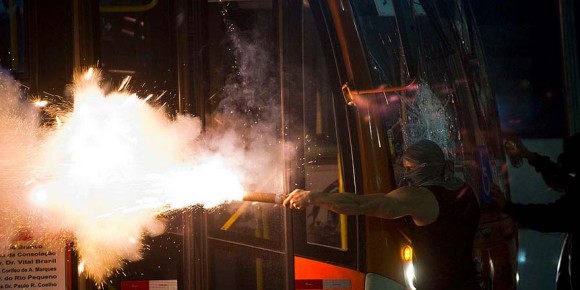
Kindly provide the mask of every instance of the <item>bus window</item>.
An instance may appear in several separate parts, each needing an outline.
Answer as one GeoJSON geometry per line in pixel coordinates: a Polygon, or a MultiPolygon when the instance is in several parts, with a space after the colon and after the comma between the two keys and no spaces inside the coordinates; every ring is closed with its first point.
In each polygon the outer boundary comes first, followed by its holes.
{"type": "Polygon", "coordinates": [[[0,1],[0,67],[11,71],[12,74],[16,77],[23,77],[27,70],[27,57],[26,53],[27,49],[25,40],[27,35],[25,29],[25,14],[24,1],[20,0],[21,1],[0,1]]]}
{"type": "MultiPolygon", "coordinates": [[[[110,82],[108,90],[125,89],[135,93],[142,98],[151,97],[151,101],[163,106],[171,113],[176,113],[177,95],[177,80],[175,56],[176,47],[175,40],[174,7],[170,1],[128,1],[102,0],[99,7],[100,29],[100,38],[96,34],[93,39],[101,39],[97,46],[100,50],[96,57],[97,61],[94,65],[101,69],[105,80],[110,82]],[[129,80],[125,86],[121,87],[125,79],[129,80]]],[[[113,273],[105,282],[109,288],[120,289],[129,289],[137,287],[139,283],[148,282],[150,287],[164,285],[165,289],[183,289],[183,221],[180,213],[171,213],[161,218],[166,220],[167,229],[162,235],[144,238],[143,242],[146,246],[143,251],[141,260],[126,263],[121,271],[113,273]]],[[[100,289],[104,285],[97,285],[89,278],[79,275],[79,284],[82,289],[100,289]]]]}
{"type": "MultiPolygon", "coordinates": [[[[301,63],[302,97],[291,106],[298,107],[294,111],[291,127],[295,129],[291,138],[300,143],[295,157],[298,169],[294,173],[300,176],[294,186],[303,187],[309,190],[332,192],[348,190],[354,192],[352,165],[349,136],[345,114],[347,106],[342,102],[341,87],[336,78],[338,72],[333,70],[333,58],[325,30],[323,17],[319,17],[324,11],[324,4],[314,2],[309,5],[304,3],[301,11],[302,15],[301,20],[302,29],[301,38],[301,63]]],[[[310,206],[303,210],[292,212],[293,227],[292,232],[294,243],[296,280],[325,278],[340,279],[348,277],[355,285],[356,275],[336,275],[342,271],[349,273],[358,267],[357,257],[359,249],[357,242],[357,217],[341,215],[322,207],[310,206]]]]}
{"type": "MultiPolygon", "coordinates": [[[[208,132],[227,133],[231,138],[210,146],[221,146],[232,143],[232,151],[254,152],[252,159],[246,159],[238,166],[249,169],[252,174],[244,180],[244,189],[249,191],[279,193],[282,188],[283,164],[279,150],[280,98],[279,73],[276,22],[277,14],[271,1],[207,1],[207,46],[208,78],[206,83],[208,92],[204,106],[204,119],[208,132]]],[[[232,202],[207,211],[207,261],[209,270],[207,283],[210,289],[285,289],[290,274],[287,264],[285,233],[285,211],[281,205],[253,202],[232,202]]]]}
{"type": "Polygon", "coordinates": [[[153,100],[168,107],[167,111],[172,113],[176,112],[177,95],[176,44],[175,34],[176,20],[173,4],[167,1],[128,1],[100,0],[100,53],[97,64],[102,70],[106,79],[110,80],[114,89],[121,85],[125,78],[130,77],[127,88],[143,97],[153,95],[153,100]]]}
{"type": "MultiPolygon", "coordinates": [[[[312,33],[304,34],[304,53],[303,57],[304,69],[304,114],[303,119],[305,131],[304,142],[304,165],[306,189],[317,191],[335,192],[339,190],[338,153],[334,115],[333,96],[328,75],[326,62],[316,30],[314,20],[308,10],[305,10],[304,19],[305,25],[312,33]]],[[[347,244],[341,241],[341,225],[345,223],[344,217],[320,207],[310,205],[306,210],[306,221],[307,243],[340,249],[347,249],[347,244]]]]}
{"type": "MultiPolygon", "coordinates": [[[[279,110],[276,97],[278,88],[275,53],[275,35],[272,23],[273,19],[271,2],[267,1],[236,1],[224,3],[216,2],[208,2],[209,47],[208,51],[211,70],[209,76],[210,97],[207,104],[208,114],[206,122],[211,130],[236,128],[233,133],[238,138],[234,146],[245,146],[250,150],[255,146],[259,146],[268,141],[275,141],[279,110]]],[[[239,203],[234,202],[210,213],[208,219],[210,236],[241,241],[246,240],[259,240],[280,250],[282,231],[281,207],[276,205],[239,203]]],[[[245,185],[248,191],[280,192],[281,174],[274,164],[265,174],[255,178],[248,178],[245,185]]],[[[256,155],[255,166],[262,165],[260,157],[270,156],[271,152],[264,151],[256,155]]],[[[265,172],[264,168],[255,168],[253,172],[265,172]]],[[[269,151],[277,149],[274,144],[269,151]]]]}

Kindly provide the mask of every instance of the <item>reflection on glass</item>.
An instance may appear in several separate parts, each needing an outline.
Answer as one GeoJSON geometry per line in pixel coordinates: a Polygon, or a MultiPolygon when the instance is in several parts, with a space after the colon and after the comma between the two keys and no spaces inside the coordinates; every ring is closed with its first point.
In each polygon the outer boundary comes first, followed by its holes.
{"type": "Polygon", "coordinates": [[[177,74],[175,58],[176,45],[175,32],[175,24],[167,19],[174,19],[174,8],[171,2],[163,1],[105,1],[101,1],[101,7],[118,8],[121,9],[100,9],[100,26],[101,30],[99,66],[102,70],[106,79],[111,81],[113,87],[117,87],[127,76],[131,77],[128,87],[131,91],[142,97],[152,95],[157,103],[166,105],[170,113],[177,112],[177,74]],[[151,5],[146,9],[129,9],[144,4],[151,5]]]}
{"type": "Polygon", "coordinates": [[[223,289],[242,290],[251,289],[274,290],[284,289],[284,282],[281,278],[285,270],[281,256],[269,253],[261,253],[245,250],[237,247],[223,246],[220,244],[212,244],[210,248],[210,262],[215,270],[210,277],[210,289],[223,289]]]}
{"type": "MultiPolygon", "coordinates": [[[[333,112],[333,97],[329,82],[325,59],[317,33],[314,21],[309,10],[304,10],[304,21],[305,29],[313,33],[304,34],[304,96],[304,125],[305,129],[304,146],[305,153],[304,158],[306,189],[316,191],[335,192],[339,191],[338,152],[335,130],[335,122],[333,112]]],[[[345,217],[317,206],[309,206],[306,210],[306,226],[308,243],[346,250],[347,245],[341,234],[341,228],[346,226],[345,217]]]]}
{"type": "Polygon", "coordinates": [[[208,216],[208,233],[210,237],[230,240],[242,243],[248,243],[260,247],[271,248],[277,250],[282,250],[283,232],[282,210],[281,206],[277,205],[261,203],[241,202],[233,202],[212,211],[208,216]]]}

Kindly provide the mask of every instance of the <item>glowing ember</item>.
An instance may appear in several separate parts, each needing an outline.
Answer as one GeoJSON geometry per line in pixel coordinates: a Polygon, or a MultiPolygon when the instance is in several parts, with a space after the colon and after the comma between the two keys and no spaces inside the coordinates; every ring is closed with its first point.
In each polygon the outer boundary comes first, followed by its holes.
{"type": "MultiPolygon", "coordinates": [[[[241,178],[227,162],[227,156],[191,146],[201,133],[200,120],[186,116],[177,116],[174,120],[167,117],[164,111],[148,103],[150,96],[143,100],[122,90],[129,80],[125,80],[117,92],[106,94],[99,85],[100,79],[99,72],[92,69],[75,79],[73,86],[74,98],[74,111],[57,118],[55,128],[40,131],[29,119],[15,116],[11,110],[0,111],[0,136],[3,141],[0,169],[5,178],[0,186],[0,203],[7,205],[0,210],[0,223],[4,224],[0,232],[0,243],[9,243],[17,238],[16,229],[25,229],[34,239],[46,244],[62,245],[66,240],[74,240],[81,259],[82,272],[99,282],[122,267],[124,261],[141,259],[142,241],[144,235],[160,235],[166,225],[156,217],[160,212],[178,209],[198,204],[211,207],[233,200],[241,200],[243,195],[241,178]]],[[[47,104],[39,100],[37,106],[47,104]]]]}
{"type": "Polygon", "coordinates": [[[36,107],[40,107],[40,108],[44,107],[49,103],[45,100],[37,100],[33,102],[36,107]]]}

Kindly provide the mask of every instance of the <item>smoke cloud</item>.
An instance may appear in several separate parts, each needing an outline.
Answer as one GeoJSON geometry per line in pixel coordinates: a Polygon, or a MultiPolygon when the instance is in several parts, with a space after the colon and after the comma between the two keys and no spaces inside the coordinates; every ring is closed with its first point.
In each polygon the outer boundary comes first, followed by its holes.
{"type": "Polygon", "coordinates": [[[0,202],[0,253],[18,241],[29,240],[41,244],[48,250],[60,251],[67,242],[73,241],[83,264],[85,273],[99,283],[122,268],[125,262],[142,259],[143,237],[164,234],[166,224],[158,218],[160,213],[188,208],[198,204],[210,209],[234,200],[241,200],[244,191],[280,192],[283,187],[283,156],[289,157],[289,151],[283,154],[280,133],[280,110],[276,68],[259,32],[247,36],[236,31],[232,25],[229,40],[236,66],[215,98],[216,110],[203,129],[199,118],[187,115],[169,116],[162,106],[155,105],[151,100],[124,90],[110,91],[106,89],[99,72],[91,69],[76,75],[70,88],[74,103],[47,110],[40,108],[23,95],[16,81],[5,71],[0,71],[0,97],[3,103],[0,109],[0,202]],[[48,112],[51,120],[41,122],[41,117],[48,112]]]}
{"type": "Polygon", "coordinates": [[[125,262],[141,259],[143,237],[163,234],[166,225],[157,216],[164,211],[184,209],[196,205],[212,208],[233,200],[241,200],[245,189],[257,190],[272,184],[272,180],[278,180],[279,158],[274,149],[278,146],[271,138],[271,125],[259,126],[246,120],[235,123],[221,113],[222,125],[202,133],[200,119],[183,115],[170,118],[163,109],[129,92],[118,91],[106,93],[102,88],[97,70],[90,70],[76,77],[71,89],[74,97],[74,110],[56,117],[55,126],[45,127],[39,125],[40,110],[21,96],[16,82],[5,73],[1,74],[2,99],[8,104],[0,109],[0,169],[2,173],[0,184],[0,201],[4,206],[0,208],[0,242],[3,247],[28,238],[58,252],[67,241],[73,241],[88,275],[99,283],[122,267],[125,262]]]}

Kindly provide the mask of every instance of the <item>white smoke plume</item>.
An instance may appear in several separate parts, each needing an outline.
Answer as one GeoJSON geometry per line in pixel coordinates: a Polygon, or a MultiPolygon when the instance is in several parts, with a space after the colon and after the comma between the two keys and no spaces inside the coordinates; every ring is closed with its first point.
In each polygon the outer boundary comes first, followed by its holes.
{"type": "MultiPolygon", "coordinates": [[[[71,89],[74,97],[74,109],[66,114],[58,116],[53,127],[40,127],[38,121],[39,111],[21,97],[17,84],[4,73],[1,81],[2,97],[6,104],[0,111],[1,164],[0,201],[4,206],[0,208],[0,242],[6,246],[26,236],[51,248],[58,248],[68,241],[73,241],[89,276],[99,282],[122,267],[125,261],[140,260],[143,247],[142,240],[145,235],[154,236],[163,233],[165,225],[157,217],[160,212],[200,205],[211,208],[232,200],[241,200],[245,187],[253,182],[244,181],[255,168],[246,166],[259,155],[252,154],[254,143],[242,142],[239,135],[227,128],[202,137],[200,121],[195,117],[180,115],[170,119],[164,110],[131,93],[120,91],[105,93],[100,84],[101,79],[97,70],[90,70],[76,77],[71,89]]],[[[267,155],[262,153],[264,163],[267,155]]]]}
{"type": "Polygon", "coordinates": [[[0,109],[0,250],[27,238],[50,249],[60,249],[68,241],[74,242],[86,274],[100,284],[111,274],[121,271],[125,262],[142,259],[143,237],[163,234],[165,223],[158,218],[159,213],[201,205],[209,209],[242,197],[244,191],[278,192],[282,189],[283,157],[280,140],[280,108],[277,104],[279,93],[276,68],[260,34],[244,35],[231,26],[230,41],[233,47],[236,66],[216,98],[216,111],[202,131],[200,119],[186,115],[168,116],[163,107],[152,104],[149,99],[124,90],[110,91],[106,89],[97,70],[88,70],[76,76],[70,89],[74,100],[73,105],[59,107],[53,112],[50,126],[40,124],[41,110],[23,96],[18,85],[7,72],[0,71],[0,94],[3,104],[0,109]]]}

